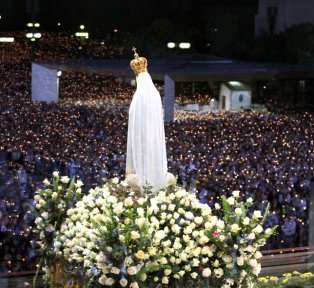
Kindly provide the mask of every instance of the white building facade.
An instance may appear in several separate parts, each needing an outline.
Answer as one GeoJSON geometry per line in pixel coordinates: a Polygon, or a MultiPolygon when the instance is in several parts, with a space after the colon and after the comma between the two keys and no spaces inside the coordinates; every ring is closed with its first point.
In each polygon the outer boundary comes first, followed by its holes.
{"type": "Polygon", "coordinates": [[[219,96],[219,110],[228,111],[235,110],[239,110],[243,109],[248,108],[251,106],[251,98],[252,96],[251,89],[246,85],[241,82],[235,81],[230,81],[221,84],[219,96]]]}

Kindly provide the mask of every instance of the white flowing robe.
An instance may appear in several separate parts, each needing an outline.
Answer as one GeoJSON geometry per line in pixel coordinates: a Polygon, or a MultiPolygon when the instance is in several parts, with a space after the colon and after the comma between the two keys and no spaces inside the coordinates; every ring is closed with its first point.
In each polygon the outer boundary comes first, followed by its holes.
{"type": "Polygon", "coordinates": [[[148,72],[141,72],[137,77],[137,88],[132,100],[129,111],[127,148],[126,169],[126,174],[135,174],[139,177],[142,188],[146,183],[153,187],[151,191],[155,192],[163,188],[167,185],[167,163],[165,139],[163,115],[162,105],[160,95],[154,84],[148,72]]]}

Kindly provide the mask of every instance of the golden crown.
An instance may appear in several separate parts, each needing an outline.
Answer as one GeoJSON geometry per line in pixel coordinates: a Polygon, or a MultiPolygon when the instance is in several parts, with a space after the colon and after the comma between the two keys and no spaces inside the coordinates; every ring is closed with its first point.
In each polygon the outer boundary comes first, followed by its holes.
{"type": "Polygon", "coordinates": [[[143,57],[139,57],[138,53],[136,53],[136,48],[133,47],[134,55],[135,60],[134,58],[130,63],[130,66],[134,72],[135,72],[136,76],[140,73],[143,72],[147,72],[147,59],[143,57]]]}

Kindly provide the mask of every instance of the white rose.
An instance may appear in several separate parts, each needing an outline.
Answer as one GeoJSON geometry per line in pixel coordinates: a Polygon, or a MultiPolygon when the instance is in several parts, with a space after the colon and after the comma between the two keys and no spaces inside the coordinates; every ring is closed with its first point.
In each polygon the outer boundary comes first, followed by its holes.
{"type": "Polygon", "coordinates": [[[137,207],[137,212],[140,217],[144,217],[144,214],[145,212],[143,208],[139,207],[138,209],[137,207]]]}
{"type": "Polygon", "coordinates": [[[118,202],[118,199],[114,196],[111,195],[107,197],[107,201],[110,203],[114,204],[118,202]]]}
{"type": "Polygon", "coordinates": [[[165,238],[166,236],[165,232],[162,230],[158,230],[157,232],[156,230],[155,237],[157,240],[161,240],[165,238]]]}
{"type": "Polygon", "coordinates": [[[253,257],[256,259],[259,259],[263,257],[262,253],[258,251],[256,251],[253,257]]]}
{"type": "Polygon", "coordinates": [[[249,245],[242,250],[250,253],[251,253],[256,251],[256,249],[251,245],[249,245]]]}
{"type": "Polygon", "coordinates": [[[247,217],[245,217],[242,222],[244,226],[245,224],[246,226],[249,225],[250,221],[251,220],[247,217]]]}
{"type": "Polygon", "coordinates": [[[261,264],[257,264],[254,268],[253,266],[253,274],[257,276],[260,274],[261,270],[261,264]]]}
{"type": "Polygon", "coordinates": [[[213,228],[213,224],[210,222],[206,222],[205,225],[205,227],[207,230],[211,230],[213,228]]]}
{"type": "Polygon", "coordinates": [[[119,275],[118,274],[120,273],[120,269],[116,267],[112,267],[111,269],[111,273],[119,275]]]}
{"type": "Polygon", "coordinates": [[[271,234],[272,233],[272,229],[271,228],[267,228],[265,231],[266,234],[271,234]]]}
{"type": "Polygon", "coordinates": [[[242,257],[237,257],[237,265],[239,266],[243,266],[244,262],[244,258],[242,257]]]}
{"type": "Polygon", "coordinates": [[[214,269],[214,273],[216,277],[217,278],[221,278],[222,277],[224,272],[223,273],[223,269],[219,268],[218,269],[214,269]]]}
{"type": "Polygon", "coordinates": [[[80,180],[79,180],[75,183],[75,187],[78,188],[82,187],[84,185],[82,181],[80,180]]]}
{"type": "Polygon", "coordinates": [[[216,203],[215,202],[215,206],[214,204],[216,210],[220,210],[221,208],[220,204],[216,203]]]}
{"type": "Polygon", "coordinates": [[[163,284],[167,285],[169,282],[169,281],[168,277],[164,276],[162,279],[162,284],[163,284]]]}
{"type": "Polygon", "coordinates": [[[176,206],[173,204],[169,204],[168,207],[169,212],[170,211],[174,211],[176,206]]]}
{"type": "Polygon", "coordinates": [[[119,282],[122,287],[126,287],[128,283],[127,279],[123,278],[119,281],[119,282]]]}
{"type": "Polygon", "coordinates": [[[226,263],[231,263],[232,261],[232,257],[228,255],[223,255],[222,260],[226,263]]]}
{"type": "MultiPolygon", "coordinates": [[[[43,222],[43,221],[41,217],[37,217],[35,221],[35,224],[38,225],[42,224],[43,222]]],[[[46,212],[45,212],[43,213],[48,213],[46,212]]]]}
{"type": "Polygon", "coordinates": [[[51,196],[53,199],[57,199],[59,195],[57,192],[53,192],[51,196]]]}
{"type": "Polygon", "coordinates": [[[49,186],[50,184],[50,183],[47,178],[43,181],[43,183],[45,186],[49,186]]]}
{"type": "Polygon", "coordinates": [[[59,176],[59,172],[58,171],[54,171],[53,173],[53,177],[58,177],[59,176]]]}
{"type": "Polygon", "coordinates": [[[131,236],[132,240],[136,240],[140,238],[140,234],[136,231],[131,231],[131,236]]]}
{"type": "Polygon", "coordinates": [[[134,266],[130,266],[132,267],[128,267],[127,272],[130,276],[131,274],[131,276],[136,274],[137,272],[137,268],[134,266]]]}
{"type": "Polygon", "coordinates": [[[169,276],[172,272],[172,270],[170,269],[165,269],[164,271],[164,275],[167,276],[169,276]]]}
{"type": "Polygon", "coordinates": [[[128,207],[132,206],[134,204],[132,198],[126,198],[124,202],[124,205],[128,207]]]}
{"type": "Polygon", "coordinates": [[[252,197],[249,197],[246,202],[249,202],[247,203],[252,204],[253,202],[253,201],[252,197]]]}
{"type": "Polygon", "coordinates": [[[196,258],[193,258],[192,262],[192,266],[194,267],[198,267],[200,264],[200,260],[196,258]]]}
{"type": "Polygon", "coordinates": [[[136,225],[140,227],[142,227],[146,222],[146,218],[137,218],[135,221],[136,225]]]}
{"type": "Polygon", "coordinates": [[[217,259],[213,262],[212,263],[213,267],[219,267],[220,264],[218,260],[217,259]]]}
{"type": "Polygon", "coordinates": [[[106,275],[102,275],[99,279],[100,280],[98,280],[100,284],[105,285],[105,282],[107,278],[106,275]]]}
{"type": "Polygon", "coordinates": [[[228,199],[227,197],[227,201],[230,205],[234,205],[235,204],[235,200],[234,197],[229,197],[228,199]]]}
{"type": "Polygon", "coordinates": [[[185,234],[191,234],[193,231],[190,226],[189,226],[185,228],[184,231],[185,234]]]}
{"type": "Polygon", "coordinates": [[[185,218],[189,219],[187,220],[192,220],[194,217],[193,213],[189,211],[185,213],[185,218]]]}
{"type": "Polygon", "coordinates": [[[62,176],[61,178],[61,182],[65,184],[67,184],[70,180],[71,179],[67,176],[62,176]]]}
{"type": "Polygon", "coordinates": [[[254,240],[256,237],[254,233],[250,233],[247,237],[247,239],[252,240],[254,240]]]}
{"type": "Polygon", "coordinates": [[[253,214],[253,217],[256,219],[262,218],[261,211],[257,210],[255,210],[253,214]]]}
{"type": "Polygon", "coordinates": [[[202,276],[206,278],[211,276],[211,272],[210,268],[205,268],[204,270],[203,268],[202,275],[202,276]]]}
{"type": "Polygon", "coordinates": [[[242,209],[238,207],[235,209],[236,216],[237,215],[241,215],[242,213],[242,209]]]}
{"type": "Polygon", "coordinates": [[[220,230],[224,229],[225,225],[224,221],[222,220],[218,220],[216,223],[218,229],[222,229],[220,230]]]}
{"type": "Polygon", "coordinates": [[[253,230],[253,231],[255,234],[259,234],[263,231],[263,227],[260,225],[256,226],[253,230]]]}
{"type": "Polygon", "coordinates": [[[42,206],[46,205],[46,201],[42,199],[40,199],[39,202],[40,205],[42,206]]]}
{"type": "Polygon", "coordinates": [[[106,278],[105,280],[105,284],[104,285],[108,286],[112,286],[114,283],[115,282],[113,278],[106,278]]]}
{"type": "Polygon", "coordinates": [[[112,183],[117,184],[119,183],[119,178],[116,177],[112,179],[112,183]]]}
{"type": "Polygon", "coordinates": [[[230,229],[233,233],[237,233],[240,229],[239,226],[235,223],[233,224],[232,224],[230,228],[232,229],[230,229]]]}
{"type": "Polygon", "coordinates": [[[249,265],[254,268],[255,267],[259,264],[258,263],[256,259],[250,259],[249,261],[249,265]]]}
{"type": "Polygon", "coordinates": [[[240,194],[240,191],[238,190],[234,191],[233,191],[232,195],[236,198],[238,198],[240,194]]]}
{"type": "Polygon", "coordinates": [[[191,276],[194,280],[195,279],[198,277],[198,273],[194,272],[192,274],[191,272],[191,276]]]}
{"type": "Polygon", "coordinates": [[[219,239],[222,243],[224,241],[226,237],[224,235],[220,235],[219,238],[219,239]]]}
{"type": "Polygon", "coordinates": [[[203,220],[203,217],[197,216],[199,217],[195,217],[194,222],[198,225],[202,224],[203,220]]]}
{"type": "Polygon", "coordinates": [[[137,201],[137,202],[139,205],[143,205],[144,204],[146,200],[143,198],[139,198],[137,201]]]}
{"type": "Polygon", "coordinates": [[[142,282],[145,282],[147,278],[147,274],[146,273],[142,273],[139,278],[142,282]]]}
{"type": "Polygon", "coordinates": [[[46,212],[43,212],[41,215],[43,219],[47,220],[49,216],[50,215],[46,212]]]}

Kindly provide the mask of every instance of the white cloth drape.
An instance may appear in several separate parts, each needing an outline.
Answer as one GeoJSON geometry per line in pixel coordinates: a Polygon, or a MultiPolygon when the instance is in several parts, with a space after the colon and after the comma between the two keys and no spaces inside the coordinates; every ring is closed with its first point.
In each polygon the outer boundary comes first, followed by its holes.
{"type": "Polygon", "coordinates": [[[154,84],[148,72],[142,72],[137,77],[137,88],[134,94],[129,111],[127,148],[126,171],[127,174],[136,174],[140,179],[141,188],[147,183],[153,187],[153,192],[165,187],[167,183],[167,163],[165,139],[163,115],[161,100],[160,95],[154,84]]]}

